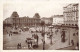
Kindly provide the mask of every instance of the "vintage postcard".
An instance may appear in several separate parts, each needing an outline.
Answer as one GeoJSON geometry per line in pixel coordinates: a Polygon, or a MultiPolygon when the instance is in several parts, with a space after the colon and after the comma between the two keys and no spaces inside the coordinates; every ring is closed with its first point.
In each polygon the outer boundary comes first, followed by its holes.
{"type": "Polygon", "coordinates": [[[3,32],[2,30],[3,34],[3,48],[1,49],[6,50],[70,50],[68,51],[72,50],[79,51],[79,3],[75,1],[78,1],[76,0],[72,0],[75,2],[67,2],[65,1],[61,2],[49,0],[43,0],[45,1],[39,0],[40,1],[34,0],[35,1],[29,0],[31,1],[27,0],[22,0],[18,1],[16,0],[12,1],[10,0],[6,0],[5,2],[4,0],[3,7],[3,32]]]}

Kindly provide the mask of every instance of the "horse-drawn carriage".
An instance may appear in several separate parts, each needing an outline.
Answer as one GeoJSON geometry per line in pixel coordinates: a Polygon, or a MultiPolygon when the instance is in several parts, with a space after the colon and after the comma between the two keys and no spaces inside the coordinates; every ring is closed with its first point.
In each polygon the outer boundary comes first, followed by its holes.
{"type": "Polygon", "coordinates": [[[34,48],[34,49],[38,47],[37,42],[37,40],[32,38],[26,38],[26,43],[28,44],[28,48],[34,48]]]}

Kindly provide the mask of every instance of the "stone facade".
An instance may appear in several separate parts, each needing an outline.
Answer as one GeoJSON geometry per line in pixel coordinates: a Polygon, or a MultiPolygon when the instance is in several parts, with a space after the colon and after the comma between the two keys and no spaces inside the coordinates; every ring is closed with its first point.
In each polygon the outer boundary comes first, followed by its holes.
{"type": "Polygon", "coordinates": [[[78,4],[70,4],[63,8],[64,10],[63,14],[64,16],[64,21],[65,25],[75,26],[79,26],[78,25],[79,14],[77,13],[79,13],[78,4]]]}
{"type": "MultiPolygon", "coordinates": [[[[35,17],[37,18],[34,17],[32,18],[27,17],[29,16],[25,17],[27,16],[23,17],[19,17],[18,13],[17,12],[13,12],[10,18],[7,18],[7,21],[12,21],[11,22],[11,24],[14,26],[22,27],[23,26],[30,26],[28,27],[35,26],[39,26],[40,24],[40,18],[35,17]]],[[[6,22],[6,20],[3,21],[6,22]]],[[[7,22],[7,23],[8,23],[9,22],[7,22]]]]}

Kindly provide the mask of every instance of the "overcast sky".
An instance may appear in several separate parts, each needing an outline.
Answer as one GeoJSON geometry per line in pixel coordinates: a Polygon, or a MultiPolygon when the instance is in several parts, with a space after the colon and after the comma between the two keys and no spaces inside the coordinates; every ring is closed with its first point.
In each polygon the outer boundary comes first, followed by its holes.
{"type": "Polygon", "coordinates": [[[69,4],[71,3],[65,3],[61,2],[63,3],[59,2],[61,3],[57,2],[47,1],[42,2],[44,1],[36,1],[38,2],[34,1],[26,1],[22,0],[24,1],[20,0],[18,3],[16,0],[13,1],[15,2],[13,2],[9,0],[6,2],[4,2],[3,9],[3,19],[4,19],[11,16],[11,15],[13,11],[17,11],[20,17],[26,16],[33,17],[35,13],[40,13],[38,14],[42,17],[49,17],[53,15],[62,15],[63,13],[63,7],[68,5],[69,4]],[[8,3],[8,1],[9,1],[9,2],[8,3]]]}

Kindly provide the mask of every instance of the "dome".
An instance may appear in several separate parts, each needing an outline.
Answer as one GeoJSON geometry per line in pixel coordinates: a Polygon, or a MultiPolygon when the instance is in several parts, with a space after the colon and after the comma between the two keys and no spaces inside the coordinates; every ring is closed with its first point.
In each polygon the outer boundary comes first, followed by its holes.
{"type": "Polygon", "coordinates": [[[18,13],[15,11],[14,11],[11,16],[13,18],[19,17],[18,13]]]}

